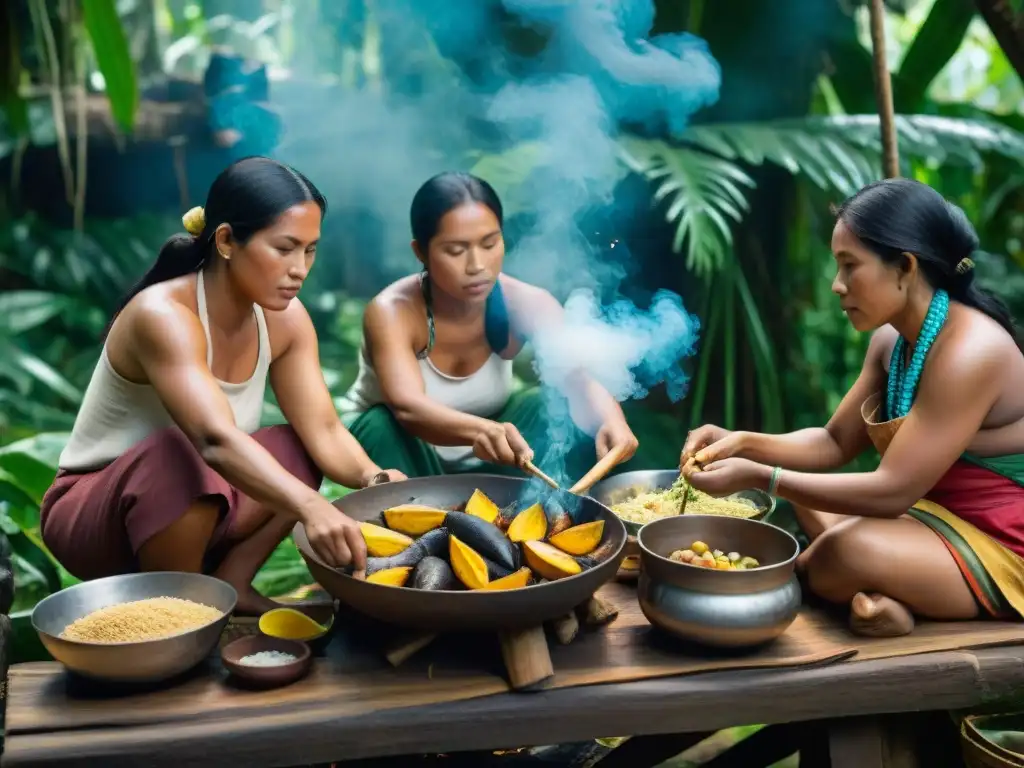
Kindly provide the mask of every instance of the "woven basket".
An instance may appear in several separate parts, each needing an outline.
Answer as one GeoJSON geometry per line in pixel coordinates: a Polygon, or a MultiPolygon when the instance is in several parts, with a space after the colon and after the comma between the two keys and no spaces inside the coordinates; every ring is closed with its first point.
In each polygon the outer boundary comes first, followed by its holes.
{"type": "Polygon", "coordinates": [[[1024,745],[1024,713],[1012,713],[1014,714],[967,716],[960,721],[961,746],[965,764],[969,768],[1024,768],[1024,754],[1018,752],[996,743],[985,735],[985,731],[993,730],[1020,733],[1020,743],[1024,745]]]}

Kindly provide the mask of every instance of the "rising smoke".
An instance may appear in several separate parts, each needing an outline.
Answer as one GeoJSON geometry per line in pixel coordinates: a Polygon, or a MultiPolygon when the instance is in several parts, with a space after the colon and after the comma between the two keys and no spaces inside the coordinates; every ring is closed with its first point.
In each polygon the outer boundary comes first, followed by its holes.
{"type": "MultiPolygon", "coordinates": [[[[686,33],[648,37],[654,21],[653,0],[381,0],[375,6],[383,37],[412,50],[435,51],[463,66],[414,74],[400,90],[384,95],[361,93],[328,105],[316,104],[320,117],[297,110],[285,115],[289,135],[301,137],[279,155],[308,171],[335,206],[358,205],[377,230],[374,244],[395,276],[412,271],[407,214],[413,192],[431,173],[454,168],[450,160],[483,145],[492,153],[529,142],[535,151],[517,196],[529,202],[522,231],[509,244],[506,271],[567,299],[565,328],[534,341],[536,366],[543,383],[562,390],[569,369],[584,368],[621,400],[644,397],[651,387],[663,384],[674,401],[685,394],[686,376],[681,363],[694,351],[699,326],[676,295],[659,291],[648,309],[640,309],[619,295],[625,275],[621,260],[609,260],[578,226],[582,217],[596,209],[608,209],[624,172],[615,138],[625,128],[665,135],[681,132],[696,111],[717,101],[721,71],[702,40],[686,33]],[[509,24],[543,42],[526,56],[509,48],[509,24]],[[318,128],[331,138],[328,144],[300,140],[318,128]]],[[[553,449],[542,459],[548,472],[559,476],[573,432],[566,405],[553,393],[549,399],[553,449]]],[[[504,193],[502,179],[489,178],[504,193]]]]}

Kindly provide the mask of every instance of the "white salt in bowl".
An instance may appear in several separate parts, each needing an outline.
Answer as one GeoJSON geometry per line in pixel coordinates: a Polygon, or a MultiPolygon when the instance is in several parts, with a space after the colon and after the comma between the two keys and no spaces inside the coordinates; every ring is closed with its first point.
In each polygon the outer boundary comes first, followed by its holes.
{"type": "Polygon", "coordinates": [[[311,667],[312,655],[309,647],[305,642],[272,637],[264,635],[254,635],[240,638],[226,645],[221,651],[221,660],[224,666],[237,681],[246,685],[264,688],[279,687],[293,683],[304,677],[311,667]],[[292,659],[280,664],[274,657],[285,653],[292,659]]]}

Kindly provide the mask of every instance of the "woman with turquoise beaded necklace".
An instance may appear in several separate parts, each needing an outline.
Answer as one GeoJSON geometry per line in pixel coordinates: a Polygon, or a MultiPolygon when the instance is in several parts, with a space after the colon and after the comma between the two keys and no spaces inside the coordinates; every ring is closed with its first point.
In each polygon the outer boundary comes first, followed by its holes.
{"type": "Polygon", "coordinates": [[[974,260],[979,239],[962,211],[927,186],[908,179],[891,179],[867,186],[840,206],[831,242],[838,270],[832,287],[854,328],[873,333],[859,377],[824,427],[776,435],[727,431],[709,424],[690,433],[680,459],[683,472],[696,488],[717,496],[757,486],[791,502],[808,544],[797,560],[808,590],[829,601],[851,605],[851,627],[868,635],[897,635],[913,631],[915,616],[938,620],[1024,617],[1024,361],[1012,318],[1002,303],[976,285],[974,260]],[[882,457],[872,472],[836,472],[873,445],[882,457]]]}

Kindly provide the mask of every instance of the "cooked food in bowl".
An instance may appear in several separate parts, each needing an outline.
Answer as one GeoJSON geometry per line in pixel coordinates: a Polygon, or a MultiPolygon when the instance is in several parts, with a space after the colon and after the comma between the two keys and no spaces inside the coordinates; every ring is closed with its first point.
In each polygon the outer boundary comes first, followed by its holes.
{"type": "Polygon", "coordinates": [[[626,521],[642,525],[661,518],[679,515],[684,492],[687,496],[686,514],[715,515],[743,518],[754,518],[763,511],[752,500],[737,496],[726,498],[716,498],[689,486],[681,475],[670,488],[658,491],[650,491],[640,486],[618,490],[610,493],[610,507],[617,516],[626,521]]]}
{"type": "Polygon", "coordinates": [[[222,617],[223,611],[204,604],[185,599],[170,597],[156,597],[111,605],[94,611],[72,622],[58,636],[65,640],[94,643],[121,643],[146,641],[166,638],[202,627],[222,617]]]}
{"type": "Polygon", "coordinates": [[[669,555],[669,559],[694,566],[722,570],[746,570],[760,567],[759,561],[752,557],[742,555],[738,552],[733,551],[729,552],[710,548],[705,542],[697,540],[693,542],[688,548],[675,550],[669,555]]]}
{"type": "Polygon", "coordinates": [[[512,503],[502,509],[477,488],[460,511],[410,503],[386,509],[373,521],[359,524],[368,550],[366,580],[374,584],[430,590],[510,590],[576,575],[610,558],[618,548],[612,538],[604,536],[605,520],[577,521],[553,496],[531,504],[512,503]]]}

